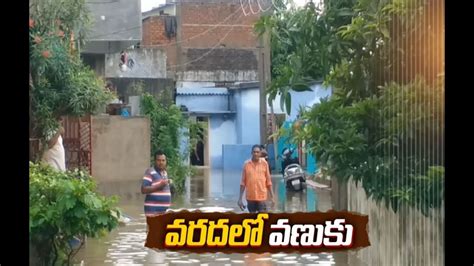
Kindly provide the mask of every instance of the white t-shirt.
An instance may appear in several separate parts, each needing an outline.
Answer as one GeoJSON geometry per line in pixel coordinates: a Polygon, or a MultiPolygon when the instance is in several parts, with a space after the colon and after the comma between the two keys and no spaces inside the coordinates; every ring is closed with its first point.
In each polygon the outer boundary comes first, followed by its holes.
{"type": "Polygon", "coordinates": [[[42,161],[47,163],[54,168],[60,171],[66,171],[65,158],[65,152],[63,144],[62,136],[60,135],[55,145],[49,149],[45,151],[44,155],[43,153],[42,161]]]}

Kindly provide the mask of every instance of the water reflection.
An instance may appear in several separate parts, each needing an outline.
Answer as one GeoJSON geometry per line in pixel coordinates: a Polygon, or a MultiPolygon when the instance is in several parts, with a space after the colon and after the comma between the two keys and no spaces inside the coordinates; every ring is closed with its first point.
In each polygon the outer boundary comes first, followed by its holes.
{"type": "MultiPolygon", "coordinates": [[[[278,174],[272,176],[272,181],[274,193],[276,199],[277,205],[273,212],[312,212],[317,210],[317,195],[313,189],[308,189],[305,191],[295,192],[286,190],[282,177],[278,174]]],[[[211,183],[220,178],[222,178],[222,197],[234,197],[236,202],[240,189],[241,171],[228,171],[223,174],[221,170],[211,175],[212,180],[211,183]]]]}
{"type": "MultiPolygon", "coordinates": [[[[104,237],[99,239],[88,239],[84,247],[76,257],[76,262],[88,265],[179,265],[183,264],[198,265],[282,265],[286,264],[303,265],[309,264],[318,265],[347,265],[347,253],[291,254],[278,253],[274,254],[267,253],[261,254],[232,254],[216,253],[196,254],[185,252],[167,252],[149,249],[144,247],[146,236],[146,223],[143,211],[143,203],[144,197],[140,192],[141,181],[102,183],[98,187],[101,192],[107,195],[117,195],[121,198],[119,205],[122,210],[131,220],[125,226],[121,226],[104,237]]],[[[237,198],[239,193],[241,173],[237,171],[224,173],[218,170],[201,169],[200,175],[187,179],[188,190],[185,196],[173,196],[173,210],[185,209],[192,210],[199,209],[206,212],[215,211],[228,211],[241,212],[237,205],[237,198]]],[[[309,188],[302,192],[287,192],[279,175],[272,178],[274,192],[277,204],[273,212],[290,212],[325,211],[330,208],[330,200],[327,196],[327,191],[314,190],[309,188]]]]}
{"type": "Polygon", "coordinates": [[[277,192],[276,194],[278,205],[277,212],[313,212],[317,210],[317,197],[316,193],[313,189],[309,188],[303,191],[290,191],[285,188],[284,182],[281,178],[275,177],[273,183],[277,192]]]}

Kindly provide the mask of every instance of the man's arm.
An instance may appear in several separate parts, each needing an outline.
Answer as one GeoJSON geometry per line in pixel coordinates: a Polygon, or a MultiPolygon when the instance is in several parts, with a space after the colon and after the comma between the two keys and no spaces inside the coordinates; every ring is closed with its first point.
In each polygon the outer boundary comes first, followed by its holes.
{"type": "Polygon", "coordinates": [[[242,172],[242,177],[240,186],[240,190],[238,202],[238,206],[243,210],[244,209],[242,200],[243,196],[243,194],[245,190],[246,176],[245,165],[244,163],[244,168],[242,172]]]}
{"type": "Polygon", "coordinates": [[[156,191],[156,188],[153,186],[144,186],[142,185],[141,189],[141,193],[144,194],[148,194],[152,193],[156,191]]]}
{"type": "Polygon", "coordinates": [[[149,194],[160,190],[168,184],[168,179],[164,179],[158,182],[158,183],[154,185],[146,186],[142,185],[142,186],[141,190],[142,194],[149,194]]]}
{"type": "Polygon", "coordinates": [[[144,181],[141,188],[141,193],[144,194],[149,194],[160,190],[166,186],[169,182],[168,179],[164,179],[160,180],[157,184],[153,185],[152,186],[151,178],[145,177],[144,176],[144,181]]]}
{"type": "Polygon", "coordinates": [[[244,191],[245,191],[245,186],[241,185],[240,188],[240,192],[238,202],[238,206],[242,209],[240,210],[244,210],[245,209],[243,203],[242,199],[244,191]]]}
{"type": "Polygon", "coordinates": [[[243,194],[245,190],[245,186],[241,185],[240,184],[240,189],[239,198],[240,202],[242,200],[243,194]]]}
{"type": "Polygon", "coordinates": [[[274,201],[274,195],[272,187],[272,185],[271,185],[267,187],[268,189],[267,188],[269,199],[272,201],[274,201]]]}

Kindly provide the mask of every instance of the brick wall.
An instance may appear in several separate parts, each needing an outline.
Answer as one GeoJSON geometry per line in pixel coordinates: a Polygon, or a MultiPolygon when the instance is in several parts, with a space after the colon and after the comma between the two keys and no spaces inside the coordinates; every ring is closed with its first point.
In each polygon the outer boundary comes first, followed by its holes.
{"type": "Polygon", "coordinates": [[[177,51],[176,46],[176,37],[168,38],[165,32],[165,24],[163,16],[151,16],[143,21],[142,30],[143,31],[142,38],[142,48],[154,48],[161,49],[165,51],[167,56],[167,69],[169,70],[171,66],[176,65],[176,55],[177,51]]]}
{"type": "Polygon", "coordinates": [[[144,20],[142,25],[143,29],[143,40],[142,45],[147,45],[168,44],[176,42],[176,37],[168,38],[165,33],[164,16],[153,16],[144,20]]]}
{"type": "MultiPolygon", "coordinates": [[[[174,66],[182,65],[181,71],[196,71],[201,70],[212,71],[212,65],[217,70],[229,70],[233,67],[237,70],[257,70],[257,53],[258,39],[253,28],[261,13],[253,14],[246,1],[242,1],[243,5],[236,1],[216,3],[181,3],[176,6],[179,10],[178,29],[180,37],[179,45],[176,45],[176,38],[168,39],[165,34],[164,21],[163,16],[155,16],[145,19],[143,23],[143,47],[156,47],[156,45],[167,45],[162,47],[167,53],[167,69],[172,72],[181,69],[174,66]],[[241,57],[245,53],[245,60],[251,65],[242,63],[229,66],[221,67],[224,61],[233,62],[240,61],[235,56],[241,57]],[[180,62],[177,62],[177,49],[180,49],[180,62]],[[209,53],[210,48],[218,49],[220,51],[209,53]],[[190,62],[188,61],[203,57],[199,60],[190,62]]],[[[258,5],[253,5],[253,12],[259,11],[258,5]]]]}
{"type": "Polygon", "coordinates": [[[218,48],[255,49],[258,43],[257,38],[254,34],[252,28],[241,26],[215,27],[211,29],[207,26],[183,26],[182,33],[183,31],[183,42],[182,44],[183,48],[211,48],[217,46],[218,48]]]}
{"type": "Polygon", "coordinates": [[[250,15],[246,16],[240,5],[230,3],[212,4],[197,4],[187,3],[181,5],[182,23],[182,40],[191,39],[183,43],[183,47],[196,48],[209,48],[213,47],[221,40],[225,47],[234,48],[255,48],[258,42],[257,37],[253,32],[253,25],[258,19],[260,15],[250,15]]]}
{"type": "Polygon", "coordinates": [[[185,58],[190,63],[186,65],[186,71],[206,71],[225,70],[229,71],[238,70],[257,70],[257,55],[252,50],[234,49],[200,49],[189,48],[185,50],[185,58]],[[202,57],[203,53],[207,56],[202,57]]]}

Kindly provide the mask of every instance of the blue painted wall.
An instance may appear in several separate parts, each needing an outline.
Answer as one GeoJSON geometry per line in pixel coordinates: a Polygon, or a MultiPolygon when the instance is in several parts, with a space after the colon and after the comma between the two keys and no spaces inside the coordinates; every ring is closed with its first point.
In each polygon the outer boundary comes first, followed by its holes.
{"type": "MultiPolygon", "coordinates": [[[[223,170],[241,170],[244,161],[251,158],[251,147],[255,144],[238,144],[236,145],[223,145],[223,153],[222,151],[223,159],[223,170]]],[[[274,164],[274,157],[273,144],[268,144],[267,146],[270,168],[274,169],[275,165],[274,164]]]]}
{"type": "MultiPolygon", "coordinates": [[[[209,150],[210,164],[212,168],[222,168],[222,144],[233,144],[237,143],[236,132],[235,114],[217,114],[217,112],[225,111],[229,111],[229,103],[228,96],[212,95],[177,95],[176,100],[176,105],[185,105],[189,111],[200,112],[205,112],[209,113],[209,126],[210,130],[209,135],[209,150]]],[[[228,93],[226,88],[208,88],[196,87],[200,84],[190,84],[194,86],[185,88],[178,88],[177,93],[228,93]]],[[[231,108],[235,109],[234,103],[231,99],[231,108]]]]}
{"type": "Polygon", "coordinates": [[[259,114],[260,110],[259,105],[259,93],[258,89],[249,89],[241,92],[242,98],[242,108],[243,114],[242,118],[243,120],[241,135],[242,133],[242,140],[241,144],[256,144],[260,143],[260,118],[259,114]]]}
{"type": "MultiPolygon", "coordinates": [[[[209,118],[210,127],[209,138],[209,149],[210,163],[212,168],[223,168],[223,145],[232,144],[246,144],[250,145],[248,150],[250,150],[251,146],[260,142],[259,97],[259,89],[247,89],[234,92],[230,100],[230,106],[231,110],[235,111],[235,114],[217,114],[212,112],[227,111],[229,104],[227,96],[211,96],[177,95],[176,100],[176,105],[185,105],[189,111],[206,112],[210,113],[209,118]]],[[[186,88],[178,88],[177,93],[228,93],[226,88],[209,88],[190,87],[186,88]]],[[[245,156],[249,157],[251,152],[247,151],[245,156]]],[[[198,84],[190,84],[194,86],[198,84]]]]}
{"type": "MultiPolygon", "coordinates": [[[[321,98],[329,97],[333,91],[329,88],[323,87],[321,82],[310,87],[314,90],[313,91],[303,92],[297,92],[291,91],[292,103],[291,112],[283,126],[284,128],[288,128],[292,126],[292,123],[296,120],[300,107],[310,108],[315,104],[319,103],[321,98]]],[[[307,154],[306,157],[306,171],[311,174],[314,174],[318,169],[316,159],[312,154],[307,154]]],[[[287,138],[280,138],[278,141],[278,155],[282,155],[282,150],[286,147],[291,147],[295,149],[294,157],[297,155],[296,144],[289,144],[287,138]]],[[[278,96],[274,103],[275,112],[281,112],[281,109],[279,107],[279,99],[278,96]]],[[[282,162],[277,162],[278,168],[282,162]]]]}
{"type": "MultiPolygon", "coordinates": [[[[309,108],[316,104],[320,102],[321,98],[329,97],[332,93],[332,89],[322,86],[322,82],[311,86],[314,91],[304,92],[291,92],[292,98],[292,110],[288,120],[286,121],[294,121],[297,116],[299,107],[301,106],[309,108]]],[[[307,165],[306,171],[310,174],[314,174],[318,170],[316,158],[311,154],[307,154],[306,161],[306,167],[307,165]]]]}
{"type": "Polygon", "coordinates": [[[331,95],[331,89],[329,88],[323,87],[321,83],[310,86],[314,91],[301,92],[297,92],[291,91],[291,97],[292,101],[291,108],[291,112],[288,118],[288,121],[292,121],[295,120],[300,106],[306,107],[310,107],[317,103],[319,103],[321,98],[327,97],[331,95]]]}
{"type": "MultiPolygon", "coordinates": [[[[303,106],[310,107],[314,104],[319,102],[321,98],[325,97],[330,96],[332,92],[331,88],[326,88],[322,86],[322,83],[317,83],[310,86],[313,90],[313,91],[304,92],[300,92],[290,91],[292,102],[292,107],[290,116],[288,117],[291,121],[296,118],[298,107],[302,105],[303,106]]],[[[276,114],[287,113],[281,109],[280,101],[280,97],[281,96],[277,95],[273,102],[274,113],[276,114]]],[[[267,109],[270,114],[270,107],[267,103],[267,109]]]]}
{"type": "Polygon", "coordinates": [[[245,161],[251,158],[251,149],[253,145],[245,145],[238,144],[234,145],[223,145],[222,149],[223,165],[223,171],[232,171],[236,170],[241,171],[245,161]]]}
{"type": "Polygon", "coordinates": [[[236,115],[236,120],[235,118],[236,126],[237,144],[241,144],[242,142],[242,135],[241,133],[243,129],[243,119],[242,102],[242,98],[241,93],[237,91],[238,92],[233,93],[233,99],[235,107],[236,115]]]}
{"type": "Polygon", "coordinates": [[[228,109],[227,96],[177,96],[177,105],[185,105],[191,111],[203,111],[207,112],[220,111],[227,111],[228,109]],[[178,100],[179,97],[179,102],[178,100]]]}
{"type": "Polygon", "coordinates": [[[234,97],[237,115],[236,119],[237,125],[236,127],[237,131],[237,144],[258,144],[260,141],[260,134],[259,103],[259,93],[258,89],[247,89],[245,90],[237,91],[234,93],[234,97]]]}
{"type": "MultiPolygon", "coordinates": [[[[289,139],[286,137],[281,137],[278,139],[277,146],[277,150],[278,154],[277,155],[281,158],[283,151],[284,148],[290,148],[295,150],[294,154],[293,152],[293,157],[297,156],[297,145],[294,144],[289,142],[289,139]]],[[[290,121],[285,121],[282,126],[283,128],[288,129],[292,126],[293,123],[290,121]]],[[[277,161],[280,165],[278,165],[278,169],[281,171],[281,160],[277,161]]]]}
{"type": "MultiPolygon", "coordinates": [[[[293,158],[294,157],[298,156],[298,148],[296,144],[292,143],[289,142],[288,138],[284,137],[278,139],[278,155],[280,155],[281,157],[284,148],[291,148],[295,150],[293,154],[293,158]]],[[[306,171],[310,174],[315,174],[318,169],[316,161],[316,158],[311,154],[306,154],[306,171]]],[[[293,123],[292,121],[285,121],[283,125],[283,128],[289,129],[288,128],[292,127],[293,123]]],[[[277,166],[281,171],[281,165],[277,166]]],[[[277,162],[281,164],[281,162],[282,161],[277,162]]]]}
{"type": "MultiPolygon", "coordinates": [[[[203,111],[207,112],[220,111],[228,111],[228,97],[223,95],[209,95],[211,96],[203,95],[177,95],[176,100],[176,105],[185,105],[191,111],[203,111]]],[[[203,93],[201,94],[210,93],[227,94],[227,88],[189,88],[187,89],[178,89],[176,93],[203,93]]]]}
{"type": "Polygon", "coordinates": [[[210,118],[210,127],[211,131],[209,135],[209,154],[212,168],[223,168],[223,163],[222,148],[224,144],[236,144],[237,140],[235,124],[235,119],[231,118],[230,116],[226,118],[222,115],[212,115],[210,118]]]}
{"type": "Polygon", "coordinates": [[[233,96],[233,104],[236,112],[235,115],[228,115],[226,119],[224,115],[212,115],[210,121],[211,125],[210,142],[210,146],[211,168],[223,168],[223,165],[226,160],[223,156],[223,145],[232,144],[246,144],[250,145],[246,154],[249,157],[251,146],[259,143],[260,139],[259,122],[259,93],[258,89],[248,89],[246,90],[236,91],[233,96]]]}
{"type": "Polygon", "coordinates": [[[306,163],[307,167],[306,171],[311,174],[312,174],[316,173],[318,169],[317,164],[316,158],[311,154],[307,154],[307,159],[306,163]]]}
{"type": "Polygon", "coordinates": [[[272,144],[268,144],[267,147],[268,158],[270,167],[270,169],[274,170],[275,168],[275,158],[273,146],[275,146],[272,144]]]}
{"type": "Polygon", "coordinates": [[[222,181],[223,191],[223,195],[238,195],[240,187],[241,176],[243,165],[245,161],[251,158],[251,149],[253,145],[247,144],[239,144],[235,145],[223,145],[222,149],[223,169],[222,181]]]}

